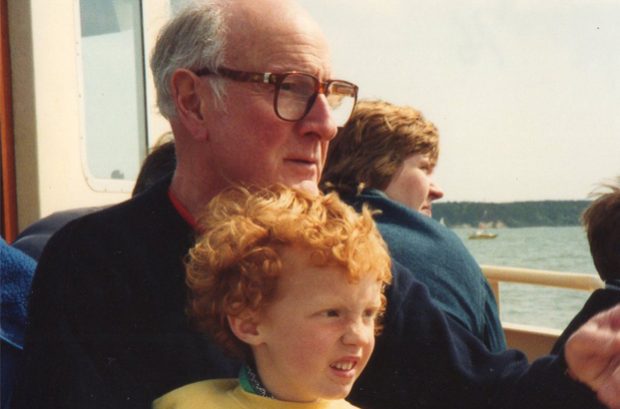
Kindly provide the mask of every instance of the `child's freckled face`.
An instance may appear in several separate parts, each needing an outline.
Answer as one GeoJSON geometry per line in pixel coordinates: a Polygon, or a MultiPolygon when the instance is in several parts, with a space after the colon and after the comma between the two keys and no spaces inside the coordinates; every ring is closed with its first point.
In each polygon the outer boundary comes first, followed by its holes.
{"type": "Polygon", "coordinates": [[[367,363],[374,346],[375,317],[380,306],[380,284],[372,274],[350,284],[342,267],[332,265],[319,267],[310,264],[307,252],[295,249],[285,249],[283,253],[283,270],[278,282],[278,294],[275,301],[262,312],[257,328],[262,342],[253,349],[261,379],[265,385],[278,399],[290,401],[313,401],[317,399],[339,399],[347,396],[353,384],[367,363]]]}

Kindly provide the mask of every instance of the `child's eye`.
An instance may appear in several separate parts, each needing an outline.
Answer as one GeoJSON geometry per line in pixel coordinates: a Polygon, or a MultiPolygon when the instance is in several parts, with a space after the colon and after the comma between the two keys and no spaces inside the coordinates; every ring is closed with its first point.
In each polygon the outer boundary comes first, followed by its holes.
{"type": "Polygon", "coordinates": [[[378,309],[374,308],[369,308],[364,311],[364,317],[367,318],[375,319],[376,318],[378,313],[378,309]]]}
{"type": "Polygon", "coordinates": [[[340,315],[338,311],[339,310],[334,309],[330,309],[323,312],[323,314],[327,317],[337,317],[340,315]]]}

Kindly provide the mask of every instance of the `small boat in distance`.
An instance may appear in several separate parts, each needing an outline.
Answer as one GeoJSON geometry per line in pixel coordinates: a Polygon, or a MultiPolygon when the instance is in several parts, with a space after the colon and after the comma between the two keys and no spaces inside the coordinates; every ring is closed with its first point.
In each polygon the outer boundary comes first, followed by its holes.
{"type": "Polygon", "coordinates": [[[497,233],[491,233],[485,230],[478,230],[468,236],[469,239],[493,239],[497,237],[497,233]]]}

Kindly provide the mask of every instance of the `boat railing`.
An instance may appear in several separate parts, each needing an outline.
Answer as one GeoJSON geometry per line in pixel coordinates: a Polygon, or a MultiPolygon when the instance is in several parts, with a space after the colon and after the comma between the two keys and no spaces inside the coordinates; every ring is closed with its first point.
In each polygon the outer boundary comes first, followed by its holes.
{"type": "MultiPolygon", "coordinates": [[[[483,265],[481,267],[493,291],[499,307],[501,298],[500,283],[517,283],[580,290],[590,292],[603,287],[603,283],[598,276],[581,273],[558,272],[532,269],[483,265]]],[[[557,329],[512,323],[502,322],[508,346],[525,352],[529,359],[532,360],[540,356],[548,354],[561,331],[557,329]]]]}

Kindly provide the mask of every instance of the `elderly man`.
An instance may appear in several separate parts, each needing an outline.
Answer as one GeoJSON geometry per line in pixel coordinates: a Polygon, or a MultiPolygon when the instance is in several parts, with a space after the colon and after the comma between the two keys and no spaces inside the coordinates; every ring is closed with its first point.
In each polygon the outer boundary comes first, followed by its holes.
{"type": "MultiPolygon", "coordinates": [[[[327,45],[317,25],[297,5],[287,0],[230,0],[203,3],[185,10],[163,29],[151,59],[161,113],[169,119],[177,147],[177,167],[172,179],[159,184],[134,199],[70,223],[51,239],[41,258],[33,286],[24,373],[13,399],[16,408],[95,408],[148,407],[155,398],[179,386],[202,379],[235,376],[239,364],[224,357],[215,344],[191,331],[184,316],[185,296],[183,258],[194,239],[194,218],[213,196],[234,182],[269,184],[279,182],[316,191],[329,142],[349,116],[356,98],[357,87],[345,81],[332,80],[327,45]]],[[[447,319],[431,304],[426,289],[396,265],[384,332],[378,343],[375,356],[350,398],[361,406],[371,408],[428,407],[463,408],[506,407],[520,408],[593,407],[597,403],[592,391],[572,377],[582,380],[608,403],[613,401],[620,379],[611,382],[620,352],[620,341],[613,338],[613,318],[620,320],[620,310],[591,323],[591,327],[578,331],[566,348],[570,371],[562,358],[547,358],[529,367],[522,354],[511,352],[493,356],[463,328],[447,319]]]]}

